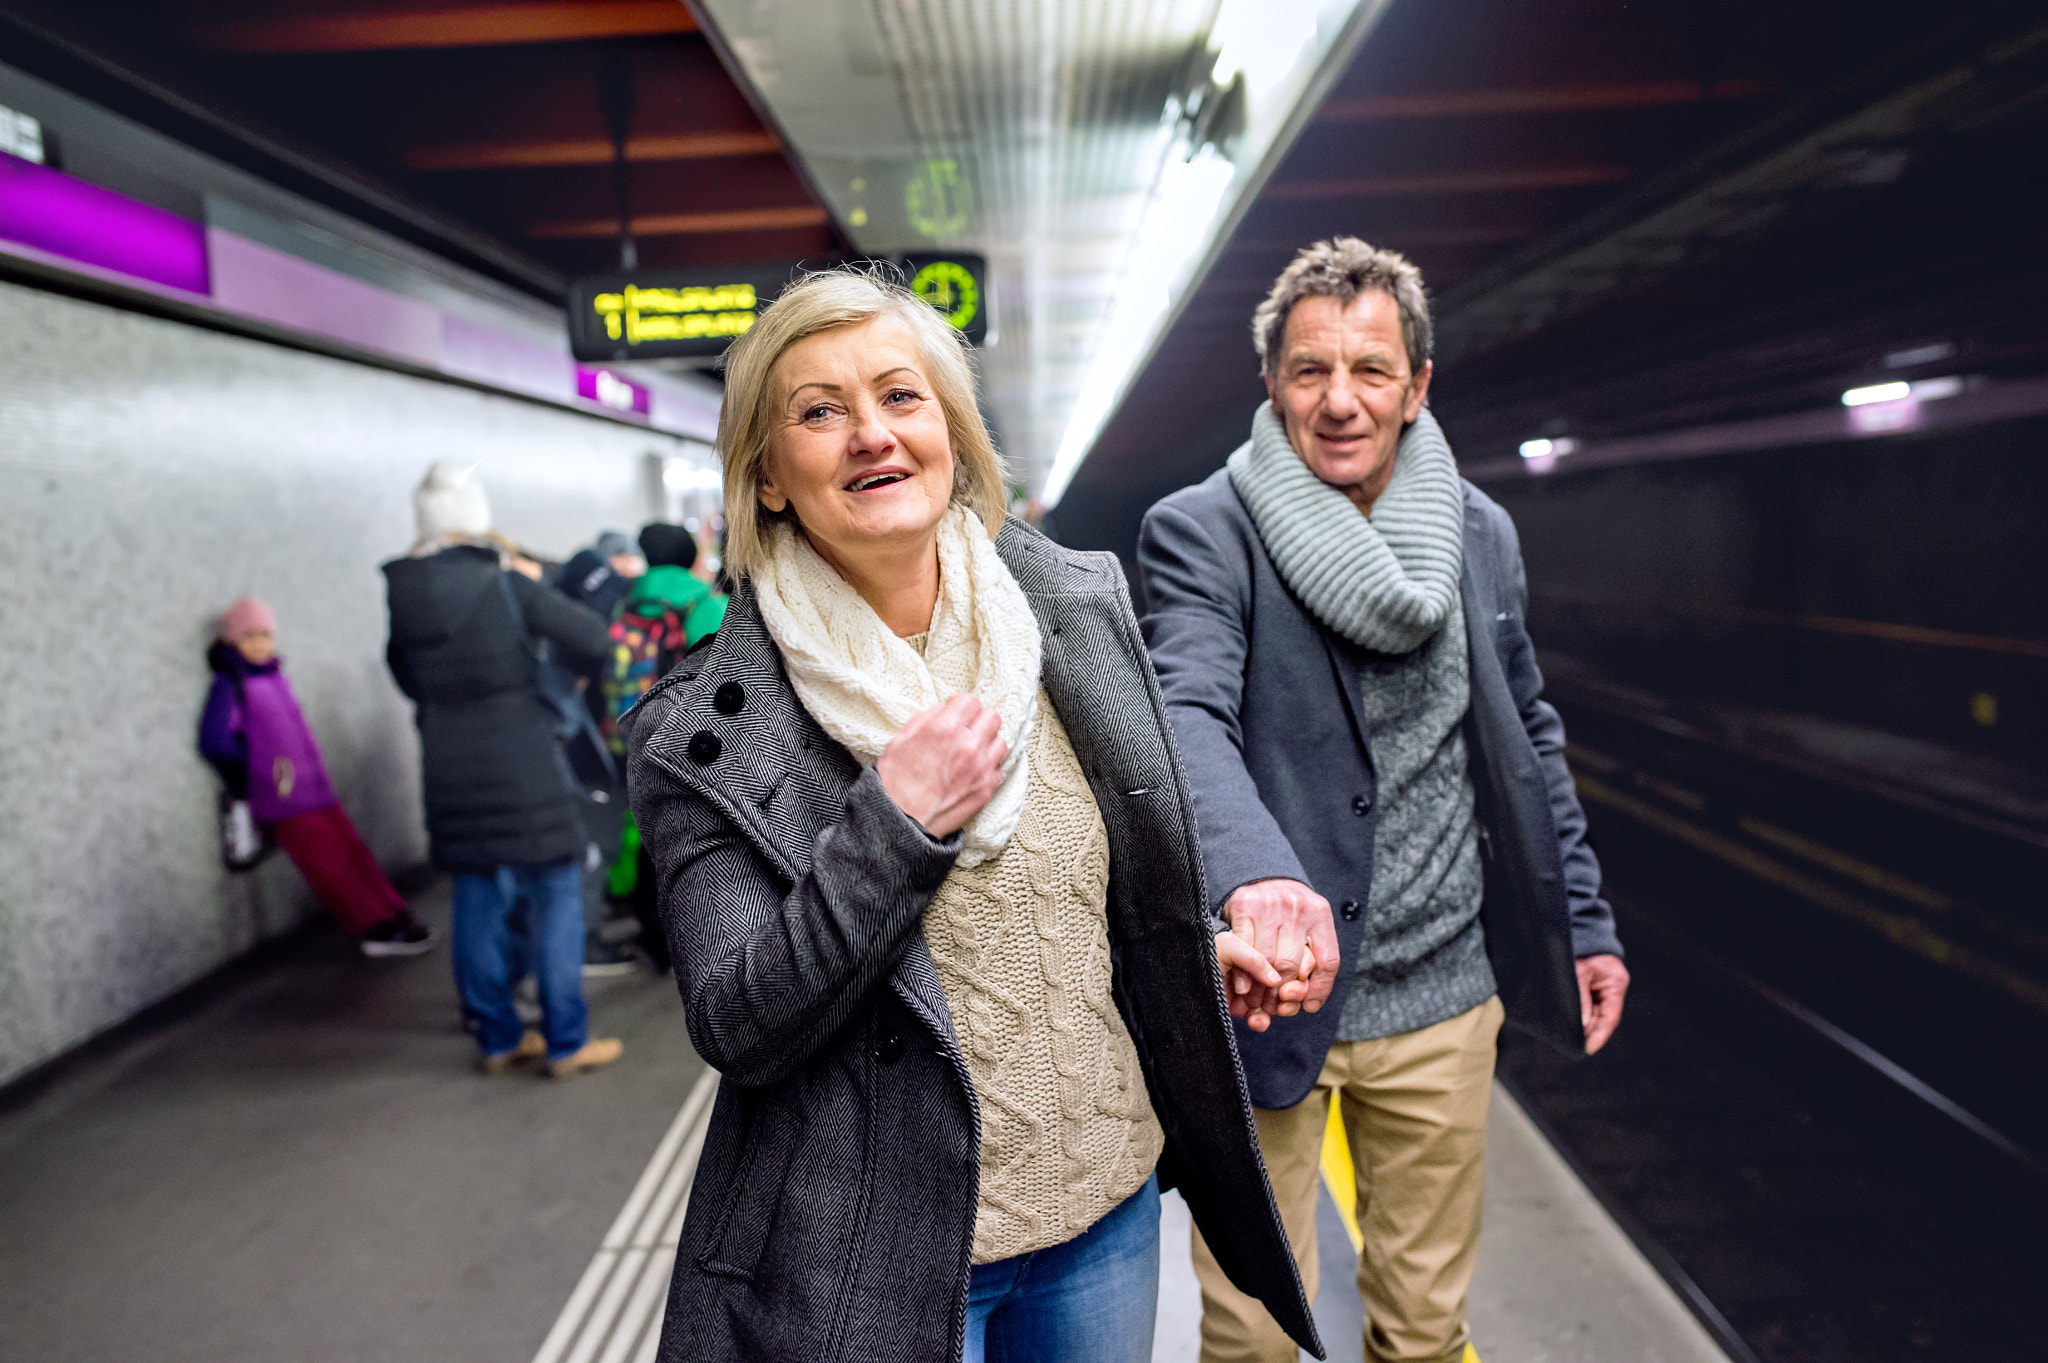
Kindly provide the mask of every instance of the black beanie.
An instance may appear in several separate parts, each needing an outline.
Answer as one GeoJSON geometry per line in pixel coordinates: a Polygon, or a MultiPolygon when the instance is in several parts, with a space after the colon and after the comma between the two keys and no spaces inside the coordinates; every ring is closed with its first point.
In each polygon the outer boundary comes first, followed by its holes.
{"type": "Polygon", "coordinates": [[[687,569],[693,566],[697,558],[698,551],[695,539],[687,529],[676,524],[656,522],[644,526],[639,535],[639,546],[642,554],[650,566],[674,566],[687,569]]]}

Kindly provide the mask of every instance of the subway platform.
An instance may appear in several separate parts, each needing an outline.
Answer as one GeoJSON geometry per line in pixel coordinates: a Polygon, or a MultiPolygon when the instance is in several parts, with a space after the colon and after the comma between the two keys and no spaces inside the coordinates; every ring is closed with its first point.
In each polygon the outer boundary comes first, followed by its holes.
{"type": "MultiPolygon", "coordinates": [[[[642,1363],[653,1358],[668,1271],[716,1080],[690,1049],[673,983],[650,972],[587,983],[594,1033],[625,1040],[621,1064],[564,1084],[521,1073],[487,1080],[470,1070],[474,1047],[459,1028],[445,948],[413,960],[365,961],[324,924],[277,945],[0,1096],[0,1359],[51,1363],[351,1363],[642,1363]]],[[[1495,1094],[1485,1240],[1470,1306],[1477,1350],[1486,1363],[1706,1363],[1726,1357],[1505,1092],[1495,1094]]],[[[1334,1360],[1360,1358],[1360,1324],[1351,1236],[1326,1191],[1320,1232],[1324,1290],[1316,1309],[1334,1360]]],[[[1166,1200],[1157,1360],[1196,1359],[1199,1301],[1188,1256],[1186,1209],[1166,1200]]],[[[446,931],[446,886],[421,896],[418,911],[446,931]]]]}

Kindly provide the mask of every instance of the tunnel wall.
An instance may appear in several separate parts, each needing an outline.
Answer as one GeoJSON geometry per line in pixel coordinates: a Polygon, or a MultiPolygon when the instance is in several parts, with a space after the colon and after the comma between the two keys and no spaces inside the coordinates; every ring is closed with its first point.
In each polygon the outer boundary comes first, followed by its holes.
{"type": "Polygon", "coordinates": [[[1531,622],[1540,649],[1589,663],[1610,678],[1657,696],[1822,717],[2017,766],[2048,768],[2048,540],[2040,518],[2048,496],[2048,420],[2036,419],[1689,460],[1490,480],[1483,487],[1512,513],[1522,537],[1531,590],[1531,622]],[[1996,710],[1986,715],[1972,701],[1991,696],[1996,710]]]}
{"type": "Polygon", "coordinates": [[[209,677],[203,658],[215,615],[240,593],[260,594],[278,610],[281,656],[350,814],[387,868],[425,858],[412,711],[387,675],[381,561],[403,552],[414,537],[409,493],[432,458],[477,460],[501,530],[538,551],[564,557],[607,524],[631,529],[655,509],[649,454],[682,452],[669,436],[559,409],[0,283],[0,688],[0,753],[0,1082],[118,1022],[316,911],[300,878],[280,855],[249,875],[225,873],[216,848],[215,778],[194,753],[196,722],[209,677]]]}

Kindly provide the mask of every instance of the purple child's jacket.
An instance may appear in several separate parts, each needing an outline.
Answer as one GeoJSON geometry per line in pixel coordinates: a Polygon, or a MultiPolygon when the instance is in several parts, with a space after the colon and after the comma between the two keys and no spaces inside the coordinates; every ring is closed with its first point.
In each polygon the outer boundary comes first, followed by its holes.
{"type": "Polygon", "coordinates": [[[216,672],[201,721],[199,743],[202,754],[215,763],[247,764],[249,809],[256,822],[268,824],[338,804],[317,745],[277,660],[254,667],[231,648],[225,649],[227,670],[216,672]]]}

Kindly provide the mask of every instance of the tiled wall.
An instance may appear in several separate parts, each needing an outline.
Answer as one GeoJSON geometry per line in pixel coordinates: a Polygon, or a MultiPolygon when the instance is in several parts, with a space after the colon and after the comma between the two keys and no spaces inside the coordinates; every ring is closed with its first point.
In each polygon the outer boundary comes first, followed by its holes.
{"type": "Polygon", "coordinates": [[[281,653],[349,812],[387,867],[417,862],[425,856],[411,710],[385,672],[381,563],[411,543],[410,490],[433,458],[477,460],[501,529],[536,550],[563,557],[609,524],[630,530],[652,511],[648,455],[681,453],[669,436],[0,283],[0,1083],[112,1025],[315,911],[301,880],[280,856],[249,876],[224,873],[215,848],[214,779],[192,749],[212,617],[239,593],[259,593],[279,611],[281,653]]]}

